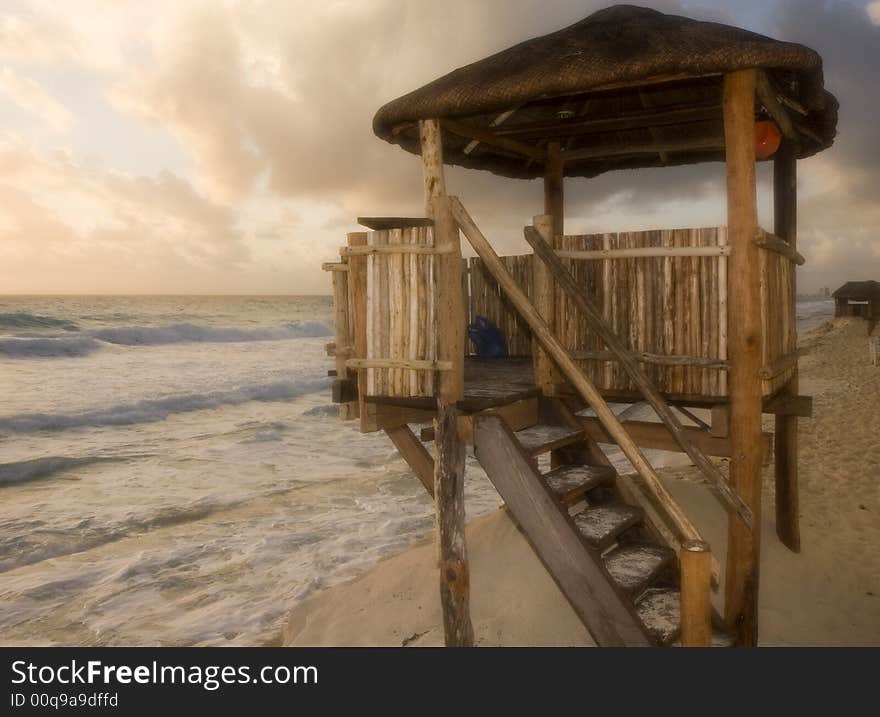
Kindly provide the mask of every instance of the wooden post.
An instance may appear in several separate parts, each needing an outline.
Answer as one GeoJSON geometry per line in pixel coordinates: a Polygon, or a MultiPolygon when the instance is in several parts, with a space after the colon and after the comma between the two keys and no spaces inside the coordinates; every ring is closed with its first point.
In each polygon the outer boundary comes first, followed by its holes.
{"type": "Polygon", "coordinates": [[[761,498],[761,427],[762,407],[761,382],[758,375],[762,359],[762,337],[759,250],[756,243],[757,223],[754,130],[756,73],[753,68],[730,73],[724,76],[723,108],[727,171],[727,207],[728,239],[730,247],[728,281],[728,350],[730,363],[729,382],[730,405],[729,428],[731,445],[730,480],[732,487],[752,511],[753,523],[750,528],[734,514],[729,515],[728,548],[725,593],[725,618],[739,645],[748,646],[757,644],[761,498]]]}
{"type": "Polygon", "coordinates": [[[708,647],[711,643],[711,603],[710,599],[711,581],[711,553],[707,544],[701,541],[687,541],[682,545],[680,553],[681,583],[681,646],[686,647],[708,647]]]}
{"type": "Polygon", "coordinates": [[[434,478],[435,462],[423,444],[406,423],[392,428],[386,428],[385,431],[401,455],[414,472],[432,498],[434,497],[434,478]]]}
{"type": "MultiPolygon", "coordinates": [[[[544,214],[534,217],[534,226],[551,246],[556,247],[555,237],[564,235],[564,162],[559,141],[550,141],[547,146],[543,187],[544,191],[544,214]]],[[[552,274],[540,261],[533,261],[533,290],[534,302],[539,313],[549,326],[555,331],[556,286],[552,274]]],[[[561,377],[557,368],[539,342],[533,339],[533,347],[535,382],[546,396],[554,395],[556,385],[560,382],[561,377]]]]}
{"type": "Polygon", "coordinates": [[[556,141],[550,141],[547,147],[547,156],[545,165],[544,186],[544,214],[551,216],[553,221],[552,230],[554,236],[562,236],[564,232],[564,163],[561,152],[560,143],[556,141]]]}
{"type": "MultiPolygon", "coordinates": [[[[775,475],[776,497],[776,531],[781,542],[794,552],[800,552],[798,479],[798,418],[794,415],[777,415],[775,419],[775,475]]],[[[774,233],[796,250],[797,236],[797,192],[796,147],[789,141],[784,140],[774,160],[774,233]]],[[[792,304],[782,310],[789,312],[790,320],[794,321],[796,314],[796,267],[792,266],[792,304]]],[[[797,365],[784,391],[787,395],[798,395],[797,365]]]]}
{"type": "MultiPolygon", "coordinates": [[[[348,282],[353,324],[350,328],[352,333],[353,355],[345,358],[365,358],[367,353],[367,256],[351,256],[348,261],[350,267],[348,282]]],[[[361,369],[357,372],[358,392],[358,411],[360,422],[360,431],[365,432],[374,430],[375,405],[364,402],[367,392],[366,371],[361,369]]],[[[347,246],[365,246],[367,242],[367,232],[354,232],[347,234],[347,246]]]]}
{"type": "MultiPolygon", "coordinates": [[[[533,300],[536,310],[550,328],[555,331],[555,282],[549,267],[535,255],[532,263],[533,271],[533,300]]],[[[554,395],[554,386],[556,379],[553,362],[538,340],[533,336],[532,343],[535,383],[547,397],[554,395]]],[[[553,233],[554,217],[546,214],[533,217],[533,223],[535,228],[546,241],[553,245],[553,233]]]]}
{"type": "Polygon", "coordinates": [[[440,573],[440,587],[446,646],[473,646],[474,639],[469,607],[469,572],[465,535],[464,485],[465,469],[465,449],[458,435],[459,411],[457,405],[464,395],[465,310],[462,291],[462,261],[458,226],[446,202],[435,201],[446,196],[440,124],[438,120],[424,120],[419,123],[427,215],[433,219],[435,245],[453,245],[454,252],[435,256],[436,276],[435,325],[432,329],[437,339],[437,361],[451,361],[453,370],[440,372],[437,396],[437,418],[435,424],[435,440],[436,452],[434,482],[440,573]]]}
{"type": "MultiPolygon", "coordinates": [[[[351,357],[353,349],[353,337],[349,320],[349,290],[348,271],[331,271],[334,300],[334,323],[335,357],[336,374],[338,379],[345,380],[349,378],[349,372],[345,364],[346,360],[351,357]]],[[[339,416],[344,420],[348,420],[358,415],[357,402],[353,401],[339,404],[339,416]]]]}

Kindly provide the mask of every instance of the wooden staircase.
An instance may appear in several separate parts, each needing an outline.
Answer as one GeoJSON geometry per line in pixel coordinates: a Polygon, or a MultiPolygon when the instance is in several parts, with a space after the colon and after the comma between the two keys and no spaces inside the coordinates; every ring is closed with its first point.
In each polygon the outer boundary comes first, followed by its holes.
{"type": "MultiPolygon", "coordinates": [[[[678,562],[675,551],[653,539],[642,508],[626,503],[616,484],[617,473],[613,467],[591,463],[584,433],[577,420],[559,400],[541,398],[540,424],[514,431],[498,413],[477,414],[474,421],[474,453],[534,549],[599,646],[673,646],[680,635],[680,600],[678,562]],[[537,457],[551,451],[556,465],[542,474],[537,457]]],[[[712,645],[727,645],[731,641],[715,627],[712,645]]],[[[721,621],[713,615],[715,625],[721,621]]]]}

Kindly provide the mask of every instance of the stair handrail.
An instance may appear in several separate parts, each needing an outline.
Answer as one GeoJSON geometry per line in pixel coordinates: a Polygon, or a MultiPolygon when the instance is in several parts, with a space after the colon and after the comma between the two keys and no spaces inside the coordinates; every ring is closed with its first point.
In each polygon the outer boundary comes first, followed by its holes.
{"type": "Polygon", "coordinates": [[[682,425],[658,390],[629,350],[624,345],[587,295],[578,285],[576,281],[550,244],[534,226],[525,226],[524,231],[525,239],[532,247],[537,258],[544,262],[557,282],[588,321],[592,329],[619,360],[629,377],[655,411],[676,442],[700,470],[715,490],[715,494],[726,508],[738,514],[748,526],[752,529],[752,512],[736,493],[718,469],[695,443],[688,438],[682,425]]]}
{"type": "Polygon", "coordinates": [[[519,286],[472,218],[456,196],[448,196],[441,200],[449,203],[449,208],[459,227],[473,248],[532,331],[533,335],[556,363],[560,369],[596,414],[603,426],[619,445],[624,454],[642,478],[647,489],[658,503],[662,505],[682,541],[703,541],[702,536],[660,480],[656,472],[593,384],[580,368],[537,311],[534,305],[519,286]]]}

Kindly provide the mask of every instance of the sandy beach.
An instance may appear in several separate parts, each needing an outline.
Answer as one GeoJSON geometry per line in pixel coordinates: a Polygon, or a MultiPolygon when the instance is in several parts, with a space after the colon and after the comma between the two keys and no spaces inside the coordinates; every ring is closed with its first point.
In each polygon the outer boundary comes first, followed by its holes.
{"type": "MultiPolygon", "coordinates": [[[[801,393],[814,396],[814,417],[800,420],[800,499],[802,554],[792,554],[775,536],[772,469],[764,469],[762,564],[760,595],[760,643],[764,645],[880,645],[880,508],[880,368],[869,363],[865,321],[843,319],[825,323],[801,335],[801,393]]],[[[444,643],[433,544],[429,541],[383,561],[357,579],[320,592],[292,610],[280,641],[285,645],[434,646],[444,643]]],[[[469,523],[468,544],[471,563],[471,612],[479,646],[590,646],[592,639],[503,508],[469,523]]],[[[724,561],[727,518],[692,467],[663,468],[662,479],[724,561]]]]}

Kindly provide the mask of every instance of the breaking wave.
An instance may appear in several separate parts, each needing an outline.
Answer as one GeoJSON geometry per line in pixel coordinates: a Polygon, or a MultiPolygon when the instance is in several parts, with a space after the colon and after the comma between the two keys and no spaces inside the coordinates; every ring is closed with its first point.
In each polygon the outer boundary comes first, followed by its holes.
{"type": "Polygon", "coordinates": [[[85,336],[63,336],[59,337],[38,337],[34,338],[22,337],[8,337],[0,338],[0,356],[5,356],[10,358],[57,357],[79,357],[88,355],[100,349],[101,343],[92,338],[85,336]]]}
{"type": "Polygon", "coordinates": [[[332,328],[325,323],[318,321],[290,322],[280,327],[266,327],[245,329],[241,328],[208,327],[185,323],[156,327],[131,326],[100,329],[89,331],[89,335],[99,340],[109,343],[128,346],[143,345],[160,345],[190,342],[236,342],[284,340],[300,338],[322,337],[332,334],[332,328]]]}
{"type": "Polygon", "coordinates": [[[121,426],[161,421],[174,414],[212,409],[229,405],[238,405],[252,401],[263,402],[282,402],[325,389],[329,379],[323,377],[296,381],[282,381],[265,384],[246,385],[232,389],[193,394],[186,394],[142,401],[73,413],[35,413],[21,414],[0,418],[0,432],[21,433],[46,430],[55,431],[90,426],[121,426]]]}
{"type": "Polygon", "coordinates": [[[332,334],[332,327],[321,321],[290,322],[278,327],[240,328],[209,327],[183,323],[157,327],[135,326],[107,328],[86,331],[73,335],[49,336],[17,336],[0,338],[0,355],[12,358],[55,357],[79,357],[88,355],[98,350],[105,344],[128,346],[166,345],[180,343],[223,343],[261,341],[275,341],[328,336],[332,334]]]}
{"type": "Polygon", "coordinates": [[[35,459],[0,464],[0,486],[19,484],[48,478],[56,474],[83,466],[101,462],[119,460],[114,458],[98,457],[83,457],[79,458],[69,457],[52,456],[35,459]]]}
{"type": "Polygon", "coordinates": [[[44,329],[61,329],[69,331],[76,331],[79,327],[74,323],[68,320],[34,314],[23,312],[15,312],[11,313],[0,313],[0,329],[29,329],[33,328],[44,329]]]}

